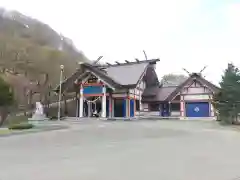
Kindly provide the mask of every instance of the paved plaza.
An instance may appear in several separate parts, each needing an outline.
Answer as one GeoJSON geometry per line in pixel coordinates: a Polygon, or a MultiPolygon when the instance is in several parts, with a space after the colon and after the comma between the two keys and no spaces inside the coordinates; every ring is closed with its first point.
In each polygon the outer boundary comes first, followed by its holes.
{"type": "Polygon", "coordinates": [[[232,180],[240,178],[240,162],[239,158],[240,146],[240,131],[235,130],[219,126],[216,122],[196,121],[155,121],[149,120],[120,122],[122,121],[108,122],[93,120],[78,122],[68,122],[71,128],[62,130],[55,131],[4,137],[0,139],[0,180],[109,180],[216,180],[232,180]]]}

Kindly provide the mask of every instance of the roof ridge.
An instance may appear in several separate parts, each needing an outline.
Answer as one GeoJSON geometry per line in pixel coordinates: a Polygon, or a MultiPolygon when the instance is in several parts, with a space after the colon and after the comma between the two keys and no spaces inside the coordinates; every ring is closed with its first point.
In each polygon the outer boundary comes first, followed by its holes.
{"type": "Polygon", "coordinates": [[[115,67],[122,66],[133,65],[145,63],[155,63],[161,60],[159,59],[154,59],[144,60],[140,60],[136,59],[136,61],[127,61],[126,59],[124,63],[121,63],[117,61],[116,62],[115,60],[116,64],[112,64],[108,63],[108,62],[102,65],[98,64],[92,66],[102,67],[104,68],[104,67],[108,68],[106,67],[115,67]]]}

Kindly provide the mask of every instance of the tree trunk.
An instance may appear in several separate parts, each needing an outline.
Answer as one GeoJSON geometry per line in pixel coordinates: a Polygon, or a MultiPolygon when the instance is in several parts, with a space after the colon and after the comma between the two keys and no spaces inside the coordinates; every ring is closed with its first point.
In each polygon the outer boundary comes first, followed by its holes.
{"type": "Polygon", "coordinates": [[[66,95],[63,95],[64,101],[64,114],[67,115],[68,115],[68,113],[67,100],[66,95]]]}
{"type": "Polygon", "coordinates": [[[24,100],[23,104],[24,108],[23,106],[24,110],[24,116],[28,115],[27,114],[28,104],[27,89],[28,88],[24,87],[23,94],[24,100]]]}
{"type": "Polygon", "coordinates": [[[32,116],[32,114],[31,110],[33,109],[32,98],[33,95],[31,90],[30,89],[28,96],[28,107],[30,111],[30,116],[32,116]]]}
{"type": "Polygon", "coordinates": [[[8,108],[6,107],[0,107],[0,126],[2,126],[7,118],[8,114],[8,108]]]}
{"type": "Polygon", "coordinates": [[[50,102],[51,94],[49,90],[47,97],[47,114],[46,112],[47,117],[49,117],[50,107],[50,102]]]}

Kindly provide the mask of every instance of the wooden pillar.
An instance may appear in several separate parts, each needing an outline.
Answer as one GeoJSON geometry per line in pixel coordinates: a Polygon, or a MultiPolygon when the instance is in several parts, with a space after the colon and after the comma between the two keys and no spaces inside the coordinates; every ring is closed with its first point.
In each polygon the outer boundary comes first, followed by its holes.
{"type": "Polygon", "coordinates": [[[142,95],[140,89],[139,92],[139,110],[140,112],[144,110],[143,109],[141,99],[142,101],[142,95]]]}
{"type": "Polygon", "coordinates": [[[215,116],[214,109],[214,108],[211,102],[209,102],[210,106],[210,116],[213,117],[215,116]]]}
{"type": "Polygon", "coordinates": [[[126,102],[126,118],[129,118],[130,116],[130,99],[129,95],[127,95],[126,102]]]}
{"type": "Polygon", "coordinates": [[[183,96],[180,95],[180,116],[183,117],[185,116],[185,104],[183,96]]]}
{"type": "Polygon", "coordinates": [[[136,114],[136,88],[134,88],[134,99],[133,97],[134,105],[134,113],[133,115],[135,118],[136,114]]]}
{"type": "Polygon", "coordinates": [[[92,116],[91,115],[92,103],[91,102],[87,102],[88,107],[87,111],[88,113],[88,117],[92,116]]]}
{"type": "Polygon", "coordinates": [[[79,117],[79,95],[77,93],[76,98],[76,117],[79,117]]]}
{"type": "Polygon", "coordinates": [[[181,101],[180,104],[181,117],[184,117],[185,115],[185,106],[184,101],[181,101]]]}
{"type": "Polygon", "coordinates": [[[106,88],[107,87],[103,86],[102,91],[103,95],[102,98],[102,113],[101,117],[104,118],[106,118],[106,88]]]}
{"type": "Polygon", "coordinates": [[[79,117],[82,118],[83,116],[83,87],[81,83],[80,87],[80,91],[79,104],[79,117]]]}

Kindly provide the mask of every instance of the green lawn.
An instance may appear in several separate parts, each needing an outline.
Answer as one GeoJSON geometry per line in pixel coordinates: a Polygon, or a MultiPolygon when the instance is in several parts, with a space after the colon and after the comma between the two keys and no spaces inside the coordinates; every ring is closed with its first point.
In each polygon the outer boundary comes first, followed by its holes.
{"type": "Polygon", "coordinates": [[[10,134],[12,131],[8,129],[4,128],[0,128],[0,136],[3,135],[10,134]]]}
{"type": "Polygon", "coordinates": [[[28,121],[28,117],[24,116],[9,116],[6,121],[6,125],[5,123],[6,126],[13,124],[27,123],[28,121]]]}

